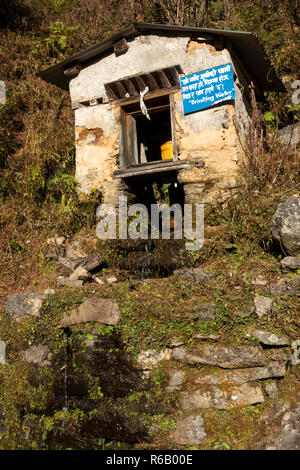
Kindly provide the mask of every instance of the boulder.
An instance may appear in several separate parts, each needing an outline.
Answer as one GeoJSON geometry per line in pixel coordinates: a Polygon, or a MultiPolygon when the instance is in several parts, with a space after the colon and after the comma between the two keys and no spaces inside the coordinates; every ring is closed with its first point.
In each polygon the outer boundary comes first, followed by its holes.
{"type": "Polygon", "coordinates": [[[270,363],[263,367],[244,368],[242,369],[219,371],[214,374],[208,373],[204,371],[193,375],[192,380],[194,384],[206,386],[229,383],[241,385],[241,384],[259,380],[263,380],[271,378],[280,378],[285,376],[286,372],[286,365],[275,361],[270,363]]]}
{"type": "Polygon", "coordinates": [[[213,373],[206,371],[204,367],[200,372],[194,372],[188,376],[186,371],[175,369],[168,370],[169,381],[166,390],[168,392],[181,391],[189,385],[190,387],[191,384],[203,387],[207,387],[215,385],[230,384],[239,385],[259,380],[263,380],[275,378],[281,378],[285,376],[287,371],[285,363],[272,361],[264,367],[258,367],[228,370],[215,370],[213,373]]]}
{"type": "Polygon", "coordinates": [[[258,316],[261,317],[269,315],[272,311],[273,305],[273,300],[267,297],[263,296],[257,296],[259,297],[255,297],[254,301],[255,307],[255,311],[258,316]]]}
{"type": "Polygon", "coordinates": [[[264,366],[266,361],[264,354],[260,347],[256,346],[235,346],[216,344],[204,344],[200,346],[197,346],[190,350],[183,346],[172,349],[172,359],[191,364],[195,364],[208,365],[231,369],[249,367],[255,367],[264,366]]]}
{"type": "Polygon", "coordinates": [[[201,443],[206,437],[206,433],[204,427],[204,422],[202,417],[199,413],[195,415],[190,415],[184,418],[178,419],[176,423],[176,429],[170,436],[171,441],[176,444],[184,446],[185,445],[197,445],[201,443]]]}
{"type": "Polygon", "coordinates": [[[60,257],[56,265],[56,271],[61,275],[65,277],[68,276],[76,270],[79,266],[85,269],[90,272],[100,267],[102,263],[102,258],[97,255],[90,255],[86,257],[72,258],[66,258],[60,257]]]}
{"type": "Polygon", "coordinates": [[[288,199],[283,203],[279,204],[273,218],[272,234],[275,240],[278,242],[285,252],[292,256],[296,256],[300,255],[300,198],[293,197],[288,199]]]}
{"type": "Polygon", "coordinates": [[[63,327],[66,327],[71,325],[95,321],[93,322],[97,322],[109,325],[116,325],[120,318],[120,313],[119,309],[118,304],[107,298],[99,297],[100,296],[95,296],[90,298],[86,298],[78,308],[73,310],[69,316],[66,312],[63,316],[59,324],[63,327]]]}
{"type": "Polygon", "coordinates": [[[30,347],[30,348],[23,352],[23,358],[26,362],[36,364],[42,367],[51,365],[52,354],[49,349],[47,345],[37,344],[39,345],[34,345],[30,347]]]}
{"type": "Polygon", "coordinates": [[[212,408],[219,409],[229,409],[241,406],[251,405],[264,402],[264,395],[260,386],[252,386],[246,383],[239,386],[228,386],[224,387],[220,386],[213,386],[209,388],[194,390],[192,391],[182,392],[180,398],[180,403],[183,410],[191,410],[212,408]]]}
{"type": "Polygon", "coordinates": [[[5,342],[0,340],[0,364],[5,364],[6,360],[6,346],[5,342]]]}
{"type": "Polygon", "coordinates": [[[283,273],[286,273],[295,271],[300,270],[300,256],[296,257],[289,256],[284,258],[283,258],[280,263],[281,269],[283,273]]]}
{"type": "Polygon", "coordinates": [[[259,340],[261,344],[268,346],[288,346],[290,343],[289,339],[283,336],[280,336],[273,333],[269,331],[264,330],[255,328],[250,328],[247,332],[246,336],[251,336],[259,340]]]}
{"type": "Polygon", "coordinates": [[[14,321],[20,321],[24,318],[31,316],[38,317],[44,301],[48,297],[44,294],[32,293],[18,293],[18,294],[7,295],[7,300],[5,308],[7,314],[9,314],[14,321]]]}
{"type": "Polygon", "coordinates": [[[292,147],[297,147],[300,142],[300,123],[296,121],[296,123],[288,125],[279,130],[278,131],[277,137],[279,142],[284,145],[288,145],[292,147]]]}

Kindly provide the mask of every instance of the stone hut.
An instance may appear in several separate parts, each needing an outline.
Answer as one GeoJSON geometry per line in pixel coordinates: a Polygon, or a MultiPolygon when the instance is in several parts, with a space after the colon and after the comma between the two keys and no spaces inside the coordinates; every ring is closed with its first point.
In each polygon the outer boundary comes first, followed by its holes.
{"type": "Polygon", "coordinates": [[[239,185],[238,168],[243,156],[243,141],[251,115],[249,85],[253,84],[257,100],[262,100],[264,91],[286,91],[257,39],[252,33],[244,32],[153,24],[134,23],[131,27],[41,72],[42,78],[64,89],[69,89],[75,116],[76,154],[76,179],[79,183],[79,192],[86,194],[95,189],[101,191],[104,202],[117,206],[119,194],[131,194],[141,201],[160,200],[162,186],[167,187],[172,202],[210,202],[221,194],[226,194],[239,185]],[[184,113],[182,78],[230,64],[232,72],[234,99],[226,99],[193,112],[184,113]],[[163,159],[162,147],[167,143],[167,154],[163,159]]]}

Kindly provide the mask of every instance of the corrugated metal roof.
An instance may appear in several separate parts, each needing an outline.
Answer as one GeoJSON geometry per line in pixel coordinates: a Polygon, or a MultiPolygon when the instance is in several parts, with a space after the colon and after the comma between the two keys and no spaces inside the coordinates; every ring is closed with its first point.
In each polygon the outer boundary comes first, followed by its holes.
{"type": "Polygon", "coordinates": [[[180,36],[197,37],[203,34],[211,34],[215,36],[221,36],[230,40],[233,47],[236,52],[245,64],[247,68],[258,84],[264,91],[269,91],[286,92],[285,88],[265,52],[257,37],[251,32],[234,31],[217,29],[187,27],[170,25],[142,23],[133,23],[130,27],[114,35],[103,41],[69,57],[63,61],[55,65],[40,72],[40,76],[47,81],[67,90],[70,78],[64,75],[64,70],[69,67],[75,64],[81,64],[86,67],[91,61],[99,60],[105,55],[113,51],[113,44],[117,41],[124,38],[133,38],[140,35],[153,34],[158,34],[168,36],[180,36]]]}

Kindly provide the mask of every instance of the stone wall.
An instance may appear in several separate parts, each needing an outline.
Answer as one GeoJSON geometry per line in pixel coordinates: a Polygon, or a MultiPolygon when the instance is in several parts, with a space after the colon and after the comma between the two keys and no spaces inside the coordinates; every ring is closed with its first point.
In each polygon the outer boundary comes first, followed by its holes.
{"type": "Polygon", "coordinates": [[[248,106],[246,97],[247,83],[240,66],[226,47],[220,50],[200,39],[195,41],[188,38],[168,38],[152,35],[138,37],[130,42],[127,53],[118,57],[112,54],[85,68],[70,83],[71,101],[76,102],[102,97],[105,104],[76,109],[75,114],[76,138],[76,178],[80,185],[80,191],[86,193],[95,188],[101,190],[105,202],[116,204],[119,192],[125,184],[113,177],[113,172],[119,168],[119,107],[109,103],[105,91],[104,84],[112,81],[174,65],[180,65],[185,75],[230,62],[232,62],[236,77],[236,94],[235,107],[231,104],[222,104],[199,112],[184,116],[180,90],[174,95],[175,107],[176,135],[180,160],[195,161],[204,160],[206,166],[202,169],[194,168],[183,170],[178,175],[179,182],[184,184],[187,202],[199,201],[210,202],[221,192],[223,193],[237,186],[240,182],[237,177],[238,163],[242,157],[242,153],[234,122],[234,115],[242,138],[248,123],[248,106]]]}

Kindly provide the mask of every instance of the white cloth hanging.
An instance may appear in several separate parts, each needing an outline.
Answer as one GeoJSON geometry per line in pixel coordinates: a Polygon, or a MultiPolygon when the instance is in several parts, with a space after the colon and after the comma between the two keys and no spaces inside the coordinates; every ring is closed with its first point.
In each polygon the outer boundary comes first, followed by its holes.
{"type": "Polygon", "coordinates": [[[147,117],[150,121],[151,120],[146,106],[144,102],[144,98],[145,94],[149,91],[149,87],[147,86],[142,93],[142,90],[140,93],[140,107],[143,115],[147,117]]]}

